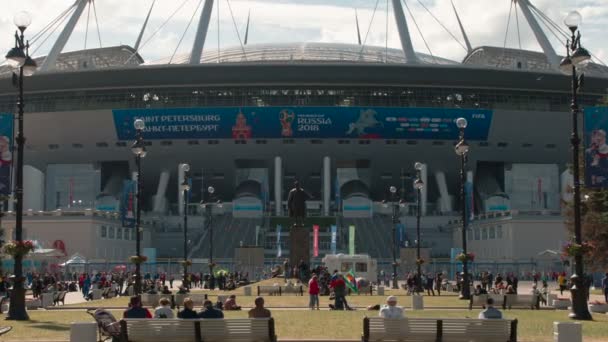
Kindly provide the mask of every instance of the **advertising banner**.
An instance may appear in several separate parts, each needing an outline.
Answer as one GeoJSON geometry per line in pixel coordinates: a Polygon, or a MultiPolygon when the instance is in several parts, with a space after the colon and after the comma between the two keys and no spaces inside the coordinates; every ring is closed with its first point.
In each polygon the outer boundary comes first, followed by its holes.
{"type": "Polygon", "coordinates": [[[318,257],[319,255],[319,225],[313,225],[313,255],[314,257],[318,257]]]}
{"type": "Polygon", "coordinates": [[[121,197],[120,210],[121,214],[122,226],[128,228],[134,228],[136,223],[135,213],[136,207],[135,208],[136,196],[136,181],[130,180],[125,180],[123,183],[123,192],[121,197]]]}
{"type": "Polygon", "coordinates": [[[317,139],[321,138],[340,139],[413,139],[454,140],[458,138],[458,130],[454,121],[461,116],[468,120],[467,140],[487,140],[493,112],[485,109],[439,108],[353,107],[212,107],[206,108],[121,109],[113,110],[114,122],[119,140],[130,140],[135,138],[134,120],[141,117],[145,122],[144,138],[149,140],[158,139],[248,139],[256,138],[269,139],[296,138],[317,139]]]}
{"type": "Polygon", "coordinates": [[[355,227],[356,226],[352,225],[350,226],[349,227],[349,255],[354,255],[355,253],[355,227]]]}
{"type": "Polygon", "coordinates": [[[397,246],[396,246],[398,249],[403,247],[407,247],[405,245],[406,238],[405,231],[405,224],[403,223],[398,223],[396,226],[396,231],[397,237],[396,242],[397,240],[397,246]]]}
{"type": "Polygon", "coordinates": [[[11,171],[12,159],[13,141],[14,119],[13,114],[4,113],[0,113],[0,195],[8,196],[12,193],[11,186],[11,171]]]}
{"type": "Polygon", "coordinates": [[[331,252],[332,254],[336,254],[337,248],[337,227],[336,225],[332,225],[331,228],[331,252]]]}
{"type": "Polygon", "coordinates": [[[585,159],[584,163],[585,169],[585,187],[592,188],[608,188],[608,145],[606,142],[606,133],[608,130],[608,107],[593,107],[591,108],[586,108],[584,112],[584,137],[585,159]]]}
{"type": "Polygon", "coordinates": [[[277,247],[277,258],[278,258],[282,257],[281,238],[281,233],[282,227],[281,225],[277,225],[276,229],[277,247]]]}

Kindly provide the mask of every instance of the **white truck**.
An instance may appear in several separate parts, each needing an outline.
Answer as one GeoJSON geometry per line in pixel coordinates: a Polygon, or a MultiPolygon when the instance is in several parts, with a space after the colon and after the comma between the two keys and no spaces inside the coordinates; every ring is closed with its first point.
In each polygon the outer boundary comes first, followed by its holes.
{"type": "Polygon", "coordinates": [[[330,273],[331,274],[334,270],[338,270],[341,274],[345,274],[352,270],[357,278],[362,278],[371,281],[375,281],[377,278],[377,260],[372,258],[366,254],[357,254],[353,255],[341,254],[327,254],[322,260],[330,273]]]}

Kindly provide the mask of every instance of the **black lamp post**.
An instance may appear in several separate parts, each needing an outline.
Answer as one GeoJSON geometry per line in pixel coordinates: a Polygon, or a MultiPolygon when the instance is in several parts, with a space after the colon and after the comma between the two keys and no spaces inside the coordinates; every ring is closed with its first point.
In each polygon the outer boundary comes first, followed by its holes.
{"type": "Polygon", "coordinates": [[[465,129],[467,126],[467,120],[464,118],[458,118],[455,123],[459,129],[459,140],[455,146],[455,152],[460,158],[460,191],[462,210],[462,247],[465,257],[462,261],[463,267],[463,274],[460,299],[469,300],[470,298],[470,289],[468,269],[467,248],[467,235],[468,223],[466,209],[465,186],[466,177],[465,172],[467,157],[469,150],[469,146],[465,140],[465,129]]]}
{"type": "MultiPolygon", "coordinates": [[[[560,68],[563,73],[571,76],[571,82],[572,98],[571,107],[572,128],[570,141],[572,150],[573,178],[574,178],[573,192],[574,206],[574,227],[575,241],[578,245],[582,244],[581,222],[581,199],[580,190],[579,157],[580,138],[578,132],[578,117],[579,109],[577,95],[582,86],[582,82],[583,74],[579,72],[578,68],[584,67],[591,59],[589,52],[581,46],[580,41],[581,34],[578,28],[582,20],[581,16],[578,12],[574,11],[569,13],[564,22],[569,28],[571,32],[571,37],[566,44],[567,54],[560,64],[560,68]]],[[[571,288],[572,304],[572,310],[568,317],[573,319],[586,320],[591,320],[592,318],[587,305],[587,288],[584,284],[584,277],[585,277],[582,252],[578,251],[574,256],[575,266],[575,272],[571,277],[573,285],[571,288]]]]}
{"type": "Polygon", "coordinates": [[[205,211],[205,216],[206,222],[209,232],[209,289],[211,290],[215,288],[215,279],[213,271],[214,266],[213,257],[213,240],[212,207],[214,204],[221,208],[221,201],[213,202],[215,190],[213,186],[209,186],[207,190],[208,194],[208,202],[201,201],[200,205],[205,211]]]}
{"type": "MultiPolygon", "coordinates": [[[[142,180],[141,161],[147,154],[143,137],[143,131],[145,127],[145,122],[141,119],[136,119],[134,122],[134,126],[136,130],[136,141],[132,144],[131,149],[135,156],[137,171],[137,192],[136,197],[137,201],[136,210],[136,221],[135,225],[136,233],[136,255],[139,260],[141,257],[141,236],[142,232],[141,221],[142,191],[143,184],[142,180]]],[[[134,290],[136,296],[141,294],[141,260],[136,261],[135,282],[134,290]]]]}
{"type": "Polygon", "coordinates": [[[397,199],[397,188],[394,186],[390,186],[389,190],[391,194],[392,208],[392,235],[393,239],[392,244],[392,252],[393,262],[392,264],[393,268],[392,281],[393,279],[392,289],[399,289],[398,282],[397,267],[398,269],[396,245],[396,225],[400,222],[399,217],[399,207],[400,203],[397,199]]]}
{"type": "Polygon", "coordinates": [[[416,162],[415,165],[416,173],[417,177],[413,184],[414,188],[416,189],[417,195],[417,204],[416,223],[417,241],[416,245],[417,259],[416,264],[417,262],[417,292],[422,292],[422,282],[421,263],[422,261],[420,253],[421,241],[420,227],[421,213],[421,191],[424,186],[424,183],[421,178],[421,171],[423,167],[423,163],[416,162]]]}
{"type": "Polygon", "coordinates": [[[184,179],[181,185],[184,206],[183,208],[184,240],[184,244],[183,277],[183,286],[187,288],[190,287],[187,276],[188,272],[188,246],[187,242],[188,234],[188,200],[190,188],[189,180],[188,175],[190,168],[189,164],[182,164],[181,168],[184,173],[184,179]]]}
{"type": "MultiPolygon", "coordinates": [[[[10,50],[6,56],[7,64],[15,69],[13,76],[13,82],[17,84],[19,93],[17,106],[18,108],[18,123],[16,140],[17,152],[16,183],[14,189],[16,214],[15,237],[17,243],[23,243],[23,182],[24,148],[25,143],[24,130],[24,87],[23,83],[24,77],[33,75],[37,66],[35,62],[29,55],[29,41],[24,40],[24,32],[31,22],[31,16],[26,12],[20,12],[14,18],[14,24],[19,28],[15,35],[15,47],[10,50]]],[[[25,293],[22,260],[24,255],[18,254],[14,254],[14,282],[10,297],[10,304],[7,320],[29,320],[25,305],[25,293]]]]}

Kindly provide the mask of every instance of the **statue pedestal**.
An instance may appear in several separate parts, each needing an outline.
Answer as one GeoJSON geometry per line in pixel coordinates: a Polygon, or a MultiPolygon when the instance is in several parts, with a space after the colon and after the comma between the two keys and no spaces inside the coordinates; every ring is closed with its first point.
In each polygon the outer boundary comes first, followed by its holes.
{"type": "Polygon", "coordinates": [[[290,234],[290,267],[298,267],[301,259],[310,267],[310,237],[309,230],[301,226],[297,226],[295,225],[291,227],[290,234]]]}

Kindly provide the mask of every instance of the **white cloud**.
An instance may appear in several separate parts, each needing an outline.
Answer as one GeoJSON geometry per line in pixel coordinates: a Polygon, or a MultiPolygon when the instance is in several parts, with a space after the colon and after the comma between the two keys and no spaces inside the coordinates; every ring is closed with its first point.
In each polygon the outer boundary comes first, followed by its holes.
{"type": "MultiPolygon", "coordinates": [[[[249,43],[256,43],[316,41],[320,42],[357,43],[353,4],[358,6],[359,20],[362,36],[366,35],[376,1],[347,0],[230,0],[238,29],[243,30],[249,9],[252,13],[249,43]]],[[[454,0],[473,46],[489,45],[503,46],[510,0],[497,1],[479,0],[454,0]]],[[[608,0],[532,0],[534,4],[560,25],[569,10],[578,8],[584,17],[583,32],[583,42],[594,54],[608,62],[608,48],[604,43],[604,29],[608,23],[608,0]]],[[[123,44],[134,45],[151,0],[104,0],[97,3],[97,14],[100,21],[102,42],[104,46],[123,44]]],[[[73,0],[22,0],[5,3],[0,18],[0,51],[7,51],[13,44],[13,32],[12,15],[20,10],[26,10],[32,13],[33,23],[26,33],[31,37],[66,8],[72,4],[73,0]]],[[[199,0],[187,0],[186,4],[164,28],[142,49],[141,54],[148,60],[171,56],[199,0]]],[[[429,15],[416,1],[407,1],[426,40],[435,55],[460,61],[467,53],[429,15]]],[[[220,13],[220,46],[225,47],[239,44],[226,0],[216,0],[206,44],[207,48],[217,49],[217,8],[219,3],[220,13]]],[[[367,45],[385,46],[386,41],[391,48],[401,48],[391,8],[388,18],[389,30],[386,38],[386,0],[381,0],[367,39],[367,45]]],[[[518,48],[520,39],[523,49],[541,50],[538,45],[521,12],[519,12],[520,35],[518,39],[515,17],[512,18],[506,46],[518,48]]],[[[449,0],[421,0],[462,43],[462,38],[449,0]]],[[[158,0],[143,40],[150,36],[183,1],[158,0]]],[[[83,48],[87,15],[86,9],[66,47],[66,51],[83,48]]],[[[198,20],[197,14],[177,53],[188,54],[193,42],[198,20]]],[[[414,24],[406,11],[410,33],[416,50],[429,53],[414,24]]],[[[96,29],[91,10],[87,48],[98,46],[96,29]]],[[[547,33],[558,54],[563,54],[563,43],[547,33]]],[[[47,53],[58,32],[35,53],[39,55],[47,53]]]]}

